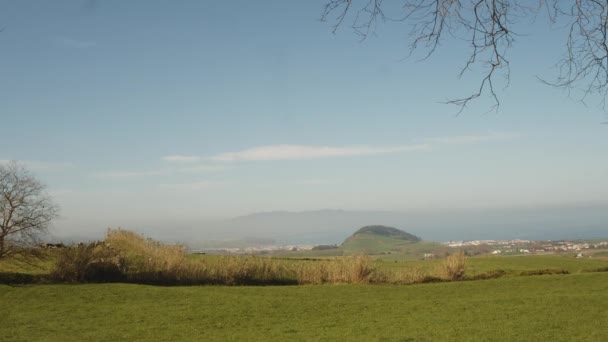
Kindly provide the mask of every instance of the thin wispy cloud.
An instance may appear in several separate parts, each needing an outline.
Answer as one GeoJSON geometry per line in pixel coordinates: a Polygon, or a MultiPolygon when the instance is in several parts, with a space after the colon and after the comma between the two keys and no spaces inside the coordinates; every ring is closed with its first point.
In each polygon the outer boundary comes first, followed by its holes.
{"type": "Polygon", "coordinates": [[[54,38],[53,36],[53,41],[57,44],[61,46],[78,49],[84,49],[94,47],[98,44],[96,42],[90,41],[80,40],[65,36],[55,36],[54,38]]]}
{"type": "MultiPolygon", "coordinates": [[[[237,151],[221,153],[215,156],[207,157],[188,155],[170,155],[162,157],[162,161],[182,166],[168,167],[158,170],[136,171],[113,171],[96,173],[91,176],[100,179],[127,179],[157,176],[181,173],[192,173],[223,170],[227,167],[225,163],[244,161],[265,161],[298,160],[391,154],[430,150],[440,145],[456,145],[473,144],[492,141],[507,140],[518,138],[520,134],[508,132],[489,132],[484,134],[436,137],[421,140],[416,144],[391,146],[349,146],[345,147],[327,146],[295,145],[285,144],[261,146],[237,151]]],[[[192,188],[202,188],[208,186],[208,182],[198,183],[163,185],[163,187],[192,188]]],[[[309,180],[302,183],[313,184],[320,184],[327,181],[321,180],[309,180]]],[[[43,167],[42,163],[36,166],[43,167]]],[[[37,163],[30,162],[33,166],[37,163]]]]}
{"type": "MultiPolygon", "coordinates": [[[[492,141],[516,139],[520,134],[507,132],[489,132],[484,134],[472,135],[449,136],[421,139],[415,144],[391,146],[348,146],[344,147],[328,146],[295,145],[287,144],[260,146],[238,151],[226,152],[210,157],[176,155],[166,156],[161,159],[165,161],[180,163],[191,163],[203,161],[227,162],[250,161],[294,160],[373,155],[400,153],[425,150],[430,150],[436,145],[447,145],[470,144],[492,141]]],[[[217,166],[197,166],[192,169],[213,169],[217,166]]]]}
{"type": "Polygon", "coordinates": [[[264,146],[232,152],[223,153],[211,158],[212,160],[228,162],[239,161],[260,161],[283,160],[315,159],[320,158],[338,157],[359,156],[398,153],[424,150],[428,150],[431,148],[430,144],[415,144],[411,145],[377,147],[367,146],[345,147],[314,146],[296,145],[276,145],[264,146]]]}
{"type": "Polygon", "coordinates": [[[196,156],[175,155],[171,155],[169,156],[165,156],[161,158],[162,160],[167,162],[184,163],[193,163],[198,162],[202,159],[200,157],[196,156]]]}

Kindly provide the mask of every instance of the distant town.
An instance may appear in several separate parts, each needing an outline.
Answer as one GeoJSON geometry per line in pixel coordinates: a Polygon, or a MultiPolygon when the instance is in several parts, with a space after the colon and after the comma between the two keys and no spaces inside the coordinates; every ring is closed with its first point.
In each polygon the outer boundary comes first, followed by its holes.
{"type": "MultiPolygon", "coordinates": [[[[593,241],[565,240],[555,241],[549,240],[541,241],[517,239],[510,240],[467,240],[443,242],[440,245],[451,248],[472,249],[478,254],[550,254],[564,252],[577,252],[577,256],[585,256],[581,251],[592,249],[604,249],[608,248],[608,241],[593,241]]],[[[309,251],[315,249],[316,245],[301,245],[291,244],[289,245],[271,245],[244,247],[209,248],[193,251],[193,253],[226,254],[270,254],[284,252],[309,251]]],[[[425,253],[424,258],[433,257],[434,253],[425,253]]],[[[326,245],[333,246],[338,249],[338,245],[326,245]]]]}
{"type": "Polygon", "coordinates": [[[279,252],[298,251],[305,251],[312,250],[316,245],[264,245],[266,246],[261,246],[243,247],[239,248],[235,247],[230,247],[224,248],[220,247],[216,248],[207,248],[194,251],[194,253],[224,254],[262,254],[279,252]]]}
{"type": "MultiPolygon", "coordinates": [[[[489,247],[494,247],[490,254],[546,254],[560,252],[578,252],[590,249],[601,249],[608,248],[608,241],[569,241],[565,240],[555,241],[550,240],[540,241],[515,239],[513,240],[481,240],[459,241],[452,241],[441,243],[445,246],[455,248],[480,247],[486,246],[489,247]]],[[[583,257],[584,253],[577,253],[577,257],[583,257]]]]}

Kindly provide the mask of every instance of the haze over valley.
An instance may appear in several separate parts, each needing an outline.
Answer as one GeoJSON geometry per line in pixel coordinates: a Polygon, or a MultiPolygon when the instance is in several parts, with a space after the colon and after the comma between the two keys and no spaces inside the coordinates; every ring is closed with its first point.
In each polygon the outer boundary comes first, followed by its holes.
{"type": "MultiPolygon", "coordinates": [[[[507,239],[548,240],[571,239],[588,239],[605,238],[607,234],[608,205],[568,206],[533,208],[479,210],[451,210],[420,212],[321,210],[296,212],[282,211],[256,213],[233,218],[191,222],[169,221],[151,222],[122,227],[128,228],[158,239],[169,242],[180,242],[194,247],[210,242],[221,245],[221,241],[242,241],[241,245],[296,244],[312,244],[339,243],[355,229],[367,225],[382,224],[399,228],[423,237],[430,241],[507,239]]],[[[85,225],[77,227],[79,233],[74,233],[69,230],[57,229],[55,240],[73,241],[99,239],[106,227],[91,225],[89,231],[82,229],[85,225]]]]}

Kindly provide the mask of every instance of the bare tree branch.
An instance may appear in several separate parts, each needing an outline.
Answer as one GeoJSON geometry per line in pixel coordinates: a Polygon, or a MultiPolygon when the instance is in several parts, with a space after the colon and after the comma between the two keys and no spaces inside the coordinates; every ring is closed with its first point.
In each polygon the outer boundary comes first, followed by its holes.
{"type": "Polygon", "coordinates": [[[570,2],[570,8],[559,10],[559,14],[569,19],[569,29],[566,44],[566,52],[563,58],[557,63],[558,69],[558,77],[553,81],[542,80],[545,84],[569,90],[575,90],[581,93],[580,99],[584,102],[587,96],[596,94],[602,97],[601,104],[605,109],[605,99],[608,92],[608,47],[607,43],[608,31],[608,1],[589,1],[578,0],[570,2]]]}
{"type": "Polygon", "coordinates": [[[378,21],[400,21],[409,23],[411,36],[410,55],[417,49],[426,50],[422,61],[431,56],[440,46],[445,37],[463,41],[469,50],[469,55],[460,72],[459,78],[468,72],[481,70],[479,87],[468,96],[450,99],[444,103],[460,106],[460,112],[472,101],[486,94],[495,102],[493,108],[498,108],[500,104],[494,81],[499,74],[505,78],[508,87],[510,76],[508,52],[518,35],[512,30],[523,20],[528,19],[534,23],[541,13],[552,23],[564,20],[568,23],[569,31],[566,41],[566,54],[558,63],[558,78],[553,81],[542,80],[545,84],[570,90],[575,89],[582,91],[582,99],[591,94],[601,95],[604,103],[608,90],[608,0],[577,0],[573,1],[545,0],[530,1],[514,0],[402,0],[404,12],[399,16],[391,17],[384,12],[382,0],[329,0],[325,7],[322,17],[326,21],[333,13],[338,12],[333,29],[334,33],[344,23],[350,12],[354,12],[351,26],[355,33],[365,39],[374,34],[378,21]]]}

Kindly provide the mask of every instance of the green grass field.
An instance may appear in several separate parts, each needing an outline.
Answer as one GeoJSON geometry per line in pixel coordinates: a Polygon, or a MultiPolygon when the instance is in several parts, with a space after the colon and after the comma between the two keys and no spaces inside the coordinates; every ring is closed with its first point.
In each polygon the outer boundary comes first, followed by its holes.
{"type": "MultiPolygon", "coordinates": [[[[485,256],[471,257],[467,259],[467,274],[472,275],[497,270],[503,270],[507,272],[507,275],[518,275],[525,271],[548,269],[564,269],[571,273],[578,273],[608,266],[608,261],[601,258],[584,258],[578,259],[571,256],[553,255],[547,255],[545,256],[485,256]]],[[[382,268],[403,268],[412,267],[422,269],[429,269],[435,267],[441,263],[443,259],[427,260],[417,260],[413,261],[408,259],[398,260],[396,255],[392,258],[383,256],[376,258],[376,264],[382,268]]]]}
{"type": "Polygon", "coordinates": [[[462,341],[518,340],[555,341],[604,341],[608,339],[608,273],[583,273],[579,274],[505,278],[492,280],[400,286],[364,286],[349,285],[241,287],[210,286],[168,287],[116,284],[62,285],[45,285],[18,287],[0,285],[0,301],[3,312],[3,320],[0,326],[0,340],[6,341],[165,340],[179,341],[196,340],[318,340],[435,341],[441,340],[462,341]]]}
{"type": "MultiPolygon", "coordinates": [[[[488,256],[467,258],[468,276],[503,269],[507,275],[498,279],[412,285],[315,285],[293,286],[176,286],[170,287],[127,284],[55,284],[18,286],[0,285],[0,306],[1,310],[0,341],[98,341],[105,340],[138,341],[161,340],[172,341],[277,340],[444,341],[545,340],[560,341],[608,341],[608,272],[589,272],[608,266],[608,260],[600,258],[575,258],[571,256],[552,255],[548,256],[488,256]],[[563,269],[571,274],[531,276],[521,276],[522,272],[545,269],[563,269]]],[[[376,257],[373,263],[380,269],[416,268],[429,270],[438,267],[443,260],[426,260],[390,259],[384,255],[376,257]]],[[[17,273],[40,275],[50,271],[55,251],[49,251],[49,259],[34,267],[3,260],[0,264],[0,274],[17,273]]],[[[203,258],[211,262],[223,262],[223,256],[207,255],[192,255],[188,258],[203,258]]],[[[282,263],[313,263],[321,261],[296,259],[278,259],[282,263]]]]}

